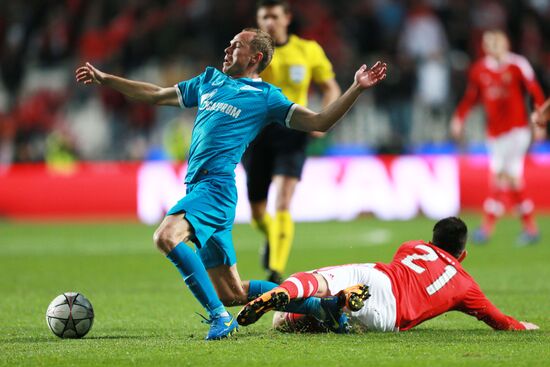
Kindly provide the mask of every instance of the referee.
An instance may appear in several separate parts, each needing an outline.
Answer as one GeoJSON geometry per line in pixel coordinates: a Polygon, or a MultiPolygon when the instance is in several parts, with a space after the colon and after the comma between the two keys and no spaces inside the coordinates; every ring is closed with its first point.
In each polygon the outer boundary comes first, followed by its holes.
{"type": "MultiPolygon", "coordinates": [[[[269,273],[268,279],[279,284],[286,266],[294,237],[294,224],[289,211],[292,198],[297,184],[300,179],[306,156],[306,149],[309,138],[308,133],[287,129],[275,123],[267,126],[249,146],[243,157],[243,164],[247,174],[248,197],[252,214],[252,224],[264,234],[266,241],[264,252],[263,265],[269,273]],[[275,185],[276,199],[276,213],[272,217],[266,210],[269,188],[272,181],[275,185]]],[[[309,88],[312,80],[323,94],[322,103],[324,108],[340,96],[341,91],[336,81],[332,66],[318,42],[303,39],[287,32],[292,19],[288,2],[284,0],[259,0],[257,7],[257,21],[259,28],[270,34],[275,41],[276,47],[272,62],[260,75],[263,80],[279,87],[289,100],[306,107],[309,88]]]]}

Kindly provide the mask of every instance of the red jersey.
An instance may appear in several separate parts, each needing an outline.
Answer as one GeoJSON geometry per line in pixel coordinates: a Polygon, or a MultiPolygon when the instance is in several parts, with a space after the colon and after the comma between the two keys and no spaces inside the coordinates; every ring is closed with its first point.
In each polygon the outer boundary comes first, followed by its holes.
{"type": "Polygon", "coordinates": [[[517,127],[523,127],[528,125],[528,116],[524,99],[526,90],[532,96],[537,107],[544,103],[544,94],[539,84],[536,80],[534,71],[527,59],[520,55],[509,53],[505,58],[504,62],[499,64],[494,58],[487,56],[476,62],[472,67],[469,74],[467,89],[454,115],[464,122],[468,113],[476,102],[481,101],[485,109],[487,121],[487,132],[489,137],[496,137],[517,127]]]}
{"type": "Polygon", "coordinates": [[[399,248],[390,264],[376,263],[376,268],[388,275],[392,284],[392,291],[396,300],[396,326],[401,330],[407,330],[425,321],[448,311],[460,311],[476,317],[495,329],[502,330],[522,330],[526,328],[512,317],[505,315],[488,300],[472,277],[466,272],[456,258],[439,248],[429,243],[421,241],[411,241],[404,244],[399,248]]]}

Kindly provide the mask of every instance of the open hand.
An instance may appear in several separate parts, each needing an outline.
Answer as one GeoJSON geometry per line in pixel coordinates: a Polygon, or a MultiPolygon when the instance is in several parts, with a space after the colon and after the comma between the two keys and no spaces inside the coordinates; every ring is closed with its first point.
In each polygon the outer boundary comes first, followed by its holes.
{"type": "Polygon", "coordinates": [[[355,81],[361,88],[365,89],[373,86],[385,79],[386,75],[387,65],[379,61],[378,61],[369,69],[366,65],[362,65],[358,70],[355,75],[355,81]]]}
{"type": "Polygon", "coordinates": [[[535,324],[529,322],[521,321],[520,322],[526,329],[527,330],[535,330],[539,329],[539,326],[535,324]]]}
{"type": "Polygon", "coordinates": [[[100,70],[96,68],[88,62],[83,66],[79,67],[75,72],[76,77],[76,81],[85,84],[89,84],[93,83],[102,84],[105,77],[105,73],[101,72],[100,70]]]}

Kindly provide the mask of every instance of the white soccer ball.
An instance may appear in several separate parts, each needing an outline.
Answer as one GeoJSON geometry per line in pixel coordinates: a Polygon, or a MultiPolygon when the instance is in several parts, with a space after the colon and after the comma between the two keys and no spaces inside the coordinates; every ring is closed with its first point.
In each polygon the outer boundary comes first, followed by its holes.
{"type": "Polygon", "coordinates": [[[84,336],[88,333],[92,326],[94,318],[94,313],[93,308],[89,300],[80,293],[71,292],[67,292],[56,297],[49,305],[46,314],[46,321],[51,331],[57,336],[61,338],[80,338],[84,336]]]}

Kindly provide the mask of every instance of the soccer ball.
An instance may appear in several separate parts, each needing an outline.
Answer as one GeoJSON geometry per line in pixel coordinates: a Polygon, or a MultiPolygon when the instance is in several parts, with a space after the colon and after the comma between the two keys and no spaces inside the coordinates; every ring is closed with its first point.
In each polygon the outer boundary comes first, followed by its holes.
{"type": "Polygon", "coordinates": [[[71,292],[67,292],[56,297],[49,305],[46,314],[46,321],[51,331],[57,336],[61,338],[80,338],[84,336],[88,333],[92,326],[94,318],[94,313],[93,308],[89,300],[79,293],[71,292]]]}

